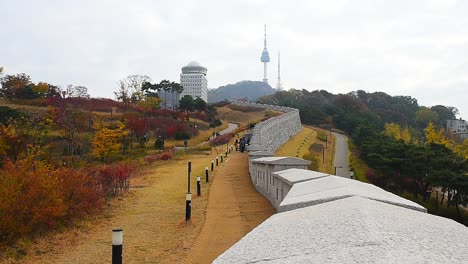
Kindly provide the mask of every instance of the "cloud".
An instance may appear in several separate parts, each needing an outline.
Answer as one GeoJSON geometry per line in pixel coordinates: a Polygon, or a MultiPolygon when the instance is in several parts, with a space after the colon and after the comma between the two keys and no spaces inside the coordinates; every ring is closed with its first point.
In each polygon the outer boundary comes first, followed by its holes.
{"type": "Polygon", "coordinates": [[[467,18],[468,2],[452,0],[426,0],[406,1],[400,0],[314,1],[300,0],[291,2],[259,0],[221,1],[160,0],[118,1],[103,0],[99,1],[34,1],[20,0],[3,2],[0,15],[3,19],[0,61],[8,73],[27,72],[36,81],[40,80],[63,85],[70,83],[86,85],[94,96],[112,97],[117,81],[131,74],[147,74],[154,80],[167,79],[178,80],[181,67],[192,60],[198,60],[208,68],[209,87],[215,87],[242,80],[261,80],[263,68],[259,60],[263,44],[263,24],[268,24],[268,46],[270,53],[269,75],[270,83],[276,83],[277,50],[282,50],[282,80],[286,88],[325,89],[337,93],[346,93],[353,90],[381,91],[394,95],[411,95],[424,105],[444,104],[459,107],[461,115],[468,115],[467,94],[468,50],[467,18]]]}

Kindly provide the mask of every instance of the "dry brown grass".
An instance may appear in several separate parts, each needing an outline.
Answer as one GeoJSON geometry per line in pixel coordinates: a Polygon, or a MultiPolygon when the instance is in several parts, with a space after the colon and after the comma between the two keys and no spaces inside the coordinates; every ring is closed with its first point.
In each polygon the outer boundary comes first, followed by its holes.
{"type": "Polygon", "coordinates": [[[247,112],[232,110],[228,105],[221,107],[217,108],[219,118],[223,120],[231,123],[235,123],[241,125],[247,125],[248,123],[257,122],[264,118],[267,111],[262,109],[258,111],[251,111],[247,112]]]}
{"type": "Polygon", "coordinates": [[[33,106],[27,105],[16,104],[14,103],[2,100],[0,100],[0,106],[5,106],[24,112],[41,113],[45,114],[47,112],[48,108],[48,107],[33,106]]]}
{"type": "Polygon", "coordinates": [[[329,173],[333,173],[333,167],[334,145],[335,140],[333,136],[332,137],[328,136],[328,148],[325,148],[326,143],[322,141],[317,139],[317,131],[326,132],[318,128],[313,127],[305,126],[300,132],[295,135],[287,142],[280,148],[276,151],[275,156],[290,156],[302,158],[305,155],[310,153],[309,147],[313,144],[318,144],[322,145],[325,149],[325,161],[322,161],[322,153],[315,153],[319,159],[319,163],[318,170],[322,172],[329,173]]]}
{"type": "Polygon", "coordinates": [[[110,259],[111,239],[111,229],[117,227],[122,227],[124,231],[124,258],[126,263],[177,263],[185,256],[188,248],[197,236],[204,222],[206,206],[210,183],[206,184],[203,178],[202,197],[196,197],[196,175],[204,175],[204,168],[210,164],[211,156],[203,155],[184,156],[169,162],[153,164],[144,169],[141,176],[133,180],[133,188],[128,194],[113,203],[108,212],[100,216],[82,222],[79,227],[67,230],[63,233],[55,234],[34,242],[27,252],[27,256],[20,260],[4,260],[0,263],[109,263],[110,259]],[[192,208],[192,221],[190,225],[185,225],[185,194],[187,190],[187,158],[192,161],[193,170],[191,181],[193,197],[192,208]]]}

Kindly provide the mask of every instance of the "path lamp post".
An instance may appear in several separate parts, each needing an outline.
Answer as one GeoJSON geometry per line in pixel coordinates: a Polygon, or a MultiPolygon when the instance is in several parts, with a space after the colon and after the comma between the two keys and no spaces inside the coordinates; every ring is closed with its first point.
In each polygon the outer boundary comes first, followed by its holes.
{"type": "Polygon", "coordinates": [[[123,263],[122,259],[123,245],[123,229],[119,228],[112,230],[112,264],[121,264],[123,263]]]}
{"type": "Polygon", "coordinates": [[[197,196],[201,196],[201,177],[199,176],[197,176],[197,196]]]}
{"type": "Polygon", "coordinates": [[[191,218],[191,199],[190,182],[191,164],[190,160],[189,162],[188,160],[188,190],[186,194],[186,223],[189,223],[191,218]]]}

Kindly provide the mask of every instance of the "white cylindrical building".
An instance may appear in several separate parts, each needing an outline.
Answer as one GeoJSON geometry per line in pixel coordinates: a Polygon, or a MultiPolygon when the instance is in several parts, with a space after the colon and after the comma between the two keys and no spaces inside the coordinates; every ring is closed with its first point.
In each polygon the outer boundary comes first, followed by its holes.
{"type": "Polygon", "coordinates": [[[180,98],[186,95],[191,95],[194,99],[198,97],[202,99],[206,102],[208,102],[208,96],[207,98],[208,88],[206,75],[207,73],[207,68],[204,67],[199,63],[195,61],[191,61],[187,66],[182,67],[182,73],[180,76],[181,79],[180,82],[184,89],[182,93],[180,94],[180,98]]]}

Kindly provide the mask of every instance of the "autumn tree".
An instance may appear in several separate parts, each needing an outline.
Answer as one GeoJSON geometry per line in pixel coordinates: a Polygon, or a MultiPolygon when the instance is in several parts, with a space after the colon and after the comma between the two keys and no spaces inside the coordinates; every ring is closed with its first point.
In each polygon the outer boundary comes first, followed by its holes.
{"type": "Polygon", "coordinates": [[[425,135],[425,140],[426,144],[436,143],[437,144],[442,144],[448,147],[452,146],[451,145],[451,143],[444,135],[444,130],[443,128],[437,129],[432,122],[429,122],[428,126],[424,129],[425,135]]]}
{"type": "Polygon", "coordinates": [[[455,153],[466,160],[468,160],[468,139],[466,139],[460,144],[455,145],[454,150],[455,153]]]}
{"type": "Polygon", "coordinates": [[[11,75],[7,75],[1,78],[0,81],[1,86],[0,90],[0,94],[4,97],[8,99],[17,98],[21,95],[23,89],[24,90],[33,85],[30,76],[25,74],[26,73],[20,73],[22,74],[11,75]]]}
{"type": "Polygon", "coordinates": [[[417,124],[421,127],[425,127],[431,122],[433,123],[437,121],[439,117],[437,112],[431,110],[430,108],[422,106],[416,113],[416,120],[417,124]]]}
{"type": "Polygon", "coordinates": [[[413,136],[411,132],[409,127],[406,127],[402,128],[399,124],[395,123],[386,123],[384,126],[384,134],[388,136],[397,140],[401,140],[407,144],[414,143],[412,144],[417,144],[418,142],[417,137],[413,136]]]}
{"type": "Polygon", "coordinates": [[[154,110],[156,110],[160,108],[161,99],[157,97],[147,96],[145,96],[143,100],[141,100],[138,104],[144,111],[146,116],[148,113],[154,110]]]}
{"type": "Polygon", "coordinates": [[[122,145],[121,142],[122,138],[125,137],[128,133],[125,128],[125,126],[122,122],[118,122],[114,124],[106,124],[101,121],[95,123],[94,127],[95,131],[94,137],[92,142],[93,150],[93,155],[98,158],[103,163],[107,162],[111,153],[119,150],[122,145]]]}

